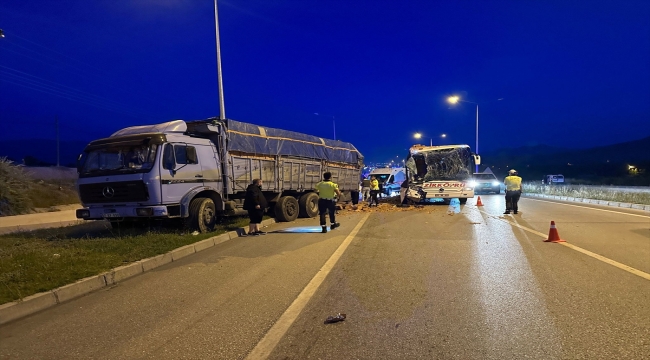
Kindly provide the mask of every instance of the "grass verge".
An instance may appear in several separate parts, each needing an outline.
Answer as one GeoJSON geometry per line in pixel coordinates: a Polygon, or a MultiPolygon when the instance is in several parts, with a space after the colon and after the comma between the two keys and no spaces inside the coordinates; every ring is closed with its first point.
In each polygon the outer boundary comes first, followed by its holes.
{"type": "Polygon", "coordinates": [[[650,205],[650,193],[646,192],[626,192],[611,190],[602,190],[578,186],[547,185],[531,184],[523,184],[524,193],[532,193],[580,198],[611,201],[636,204],[650,205]]]}
{"type": "Polygon", "coordinates": [[[249,220],[245,218],[228,218],[219,227],[217,231],[205,234],[193,235],[186,230],[170,229],[111,229],[109,225],[103,222],[96,222],[67,227],[4,235],[0,235],[0,304],[17,300],[40,292],[51,290],[89,276],[100,274],[116,267],[168,252],[179,247],[246,226],[249,220]]]}

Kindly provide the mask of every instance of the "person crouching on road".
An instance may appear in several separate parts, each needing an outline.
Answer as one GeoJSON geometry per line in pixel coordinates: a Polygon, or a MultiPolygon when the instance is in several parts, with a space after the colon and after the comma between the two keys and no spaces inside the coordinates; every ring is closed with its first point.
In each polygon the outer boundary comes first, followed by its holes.
{"type": "Polygon", "coordinates": [[[338,187],[338,185],[331,181],[331,173],[326,171],[323,175],[323,181],[319,182],[315,187],[316,192],[318,192],[319,196],[318,206],[320,218],[320,224],[322,228],[322,233],[327,233],[326,218],[326,213],[329,212],[330,224],[330,229],[334,229],[341,225],[335,221],[335,207],[336,201],[335,194],[339,198],[341,197],[341,193],[338,187]]]}
{"type": "Polygon", "coordinates": [[[369,206],[370,208],[373,204],[378,207],[378,198],[377,198],[379,191],[379,183],[375,176],[371,176],[370,189],[370,197],[369,206]]]}
{"type": "Polygon", "coordinates": [[[504,184],[506,188],[506,196],[505,194],[506,208],[504,214],[509,214],[512,210],[514,214],[518,214],[518,202],[520,198],[522,191],[522,178],[518,176],[517,170],[511,169],[508,176],[504,179],[504,184]]]}
{"type": "Polygon", "coordinates": [[[262,221],[265,208],[269,205],[262,191],[262,179],[254,179],[252,184],[247,187],[243,208],[243,209],[248,211],[250,221],[249,226],[248,235],[254,236],[265,235],[267,233],[260,230],[260,225],[262,221]]]}

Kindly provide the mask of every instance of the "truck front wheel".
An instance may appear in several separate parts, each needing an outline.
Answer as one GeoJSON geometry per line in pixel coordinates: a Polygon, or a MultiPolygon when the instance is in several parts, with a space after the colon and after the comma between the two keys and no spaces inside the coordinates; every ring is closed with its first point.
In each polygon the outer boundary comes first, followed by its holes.
{"type": "Polygon", "coordinates": [[[300,217],[307,218],[312,218],[318,215],[318,201],[319,197],[315,192],[311,192],[301,196],[298,202],[299,204],[299,213],[300,217]]]}
{"type": "Polygon", "coordinates": [[[294,220],[298,217],[299,213],[299,206],[298,202],[294,197],[290,196],[284,196],[279,199],[275,205],[275,217],[278,221],[283,222],[289,222],[294,220]]]}
{"type": "Polygon", "coordinates": [[[194,198],[189,205],[189,215],[186,221],[186,226],[192,230],[196,230],[202,233],[210,232],[214,230],[217,222],[217,216],[215,204],[211,198],[194,198]]]}

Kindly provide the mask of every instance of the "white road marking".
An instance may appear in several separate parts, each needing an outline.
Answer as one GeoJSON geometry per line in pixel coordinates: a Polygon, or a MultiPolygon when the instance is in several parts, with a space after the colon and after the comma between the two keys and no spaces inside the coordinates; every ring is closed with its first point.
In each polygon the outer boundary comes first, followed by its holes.
{"type": "MultiPolygon", "coordinates": [[[[638,276],[650,281],[650,274],[608,258],[592,252],[567,242],[560,243],[557,243],[596,259],[638,276]]],[[[510,221],[494,215],[482,210],[477,210],[487,215],[493,216],[498,219],[518,228],[540,236],[547,239],[548,235],[510,221]]],[[[641,216],[643,215],[627,214],[630,215],[641,216]]],[[[597,211],[602,209],[593,209],[597,211]]],[[[565,206],[569,204],[561,204],[565,206]]],[[[602,211],[608,211],[607,209],[602,211]]]]}
{"type": "MultiPolygon", "coordinates": [[[[544,202],[561,205],[575,207],[583,208],[593,210],[613,213],[626,215],[638,217],[649,218],[650,220],[650,216],[646,215],[634,214],[627,213],[619,211],[608,210],[604,209],[595,208],[584,206],[570,204],[562,203],[551,201],[542,200],[530,198],[527,197],[526,200],[530,200],[535,201],[544,202]]],[[[639,210],[637,209],[630,209],[633,210],[639,210]]],[[[598,204],[593,204],[596,205],[598,204]]]]}
{"type": "Polygon", "coordinates": [[[296,319],[340,258],[370,215],[366,214],[352,231],[298,296],[245,359],[249,360],[266,359],[277,345],[286,332],[296,319]]]}
{"type": "Polygon", "coordinates": [[[579,247],[565,242],[566,243],[558,243],[560,244],[599,260],[626,271],[643,278],[650,281],[650,274],[644,272],[621,263],[615,261],[595,253],[589,251],[579,247]]]}

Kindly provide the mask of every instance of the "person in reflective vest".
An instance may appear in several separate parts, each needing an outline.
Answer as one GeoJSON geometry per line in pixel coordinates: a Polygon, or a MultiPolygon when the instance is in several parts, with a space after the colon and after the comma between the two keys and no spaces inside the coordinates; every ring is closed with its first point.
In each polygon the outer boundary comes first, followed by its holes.
{"type": "Polygon", "coordinates": [[[506,193],[505,197],[506,203],[506,209],[504,214],[510,214],[511,210],[514,214],[518,214],[518,202],[520,198],[522,191],[522,178],[518,176],[517,170],[511,169],[508,176],[504,179],[504,184],[506,188],[506,193]]]}
{"type": "Polygon", "coordinates": [[[378,206],[378,198],[377,198],[379,191],[379,183],[375,176],[371,176],[370,195],[371,197],[369,203],[369,207],[371,207],[374,202],[375,207],[378,206]]]}
{"type": "Polygon", "coordinates": [[[326,214],[329,213],[330,223],[330,229],[335,229],[341,225],[335,221],[335,206],[337,199],[341,197],[341,193],[338,187],[338,185],[331,181],[331,173],[326,171],[323,175],[323,181],[319,182],[315,187],[316,192],[318,192],[319,196],[318,206],[320,218],[320,224],[322,228],[322,233],[327,233],[326,218],[326,214]]]}
{"type": "Polygon", "coordinates": [[[370,177],[366,177],[366,178],[362,180],[362,196],[364,201],[369,201],[370,199],[370,186],[371,180],[370,182],[370,177]]]}

